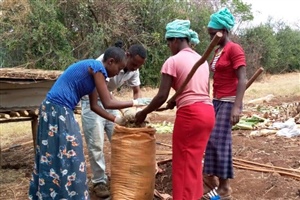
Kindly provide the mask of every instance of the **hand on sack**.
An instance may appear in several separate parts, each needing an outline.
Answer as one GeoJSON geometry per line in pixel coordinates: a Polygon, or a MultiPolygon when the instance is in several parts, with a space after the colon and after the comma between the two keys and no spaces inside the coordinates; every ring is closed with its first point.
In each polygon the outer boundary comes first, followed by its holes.
{"type": "Polygon", "coordinates": [[[136,113],[135,118],[135,122],[136,124],[140,124],[144,122],[147,116],[148,115],[143,113],[145,112],[142,111],[140,111],[136,113]]]}
{"type": "Polygon", "coordinates": [[[125,120],[129,121],[130,122],[134,122],[135,120],[135,115],[137,112],[137,108],[128,108],[124,110],[124,116],[123,116],[125,120]]]}
{"type": "Polygon", "coordinates": [[[152,98],[136,98],[138,99],[134,99],[133,102],[133,107],[136,107],[149,105],[152,100],[152,98]]]}
{"type": "Polygon", "coordinates": [[[114,123],[115,123],[122,126],[123,125],[125,125],[126,121],[127,120],[123,117],[116,116],[118,117],[115,117],[114,123]]]}

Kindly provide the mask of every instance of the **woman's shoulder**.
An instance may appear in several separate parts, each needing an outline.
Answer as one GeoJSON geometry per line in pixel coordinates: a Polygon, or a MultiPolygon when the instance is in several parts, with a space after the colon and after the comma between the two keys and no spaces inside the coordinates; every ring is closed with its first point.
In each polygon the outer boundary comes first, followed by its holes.
{"type": "Polygon", "coordinates": [[[242,46],[238,43],[231,41],[229,42],[228,42],[226,46],[228,46],[226,47],[231,49],[232,48],[237,48],[242,49],[242,46]]]}
{"type": "Polygon", "coordinates": [[[84,59],[86,60],[81,60],[80,62],[89,64],[102,65],[102,62],[98,60],[94,59],[84,59]]]}

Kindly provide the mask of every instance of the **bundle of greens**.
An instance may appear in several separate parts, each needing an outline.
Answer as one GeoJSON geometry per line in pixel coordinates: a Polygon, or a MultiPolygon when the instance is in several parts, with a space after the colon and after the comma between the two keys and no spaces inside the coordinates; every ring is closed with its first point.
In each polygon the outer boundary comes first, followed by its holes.
{"type": "Polygon", "coordinates": [[[162,123],[158,123],[148,124],[152,127],[156,129],[156,133],[172,133],[173,131],[173,127],[174,125],[170,122],[163,121],[162,123]]]}
{"type": "Polygon", "coordinates": [[[231,130],[253,130],[258,123],[261,123],[266,121],[267,119],[261,117],[256,115],[252,115],[251,117],[245,117],[241,118],[239,122],[231,128],[233,129],[231,130]]]}

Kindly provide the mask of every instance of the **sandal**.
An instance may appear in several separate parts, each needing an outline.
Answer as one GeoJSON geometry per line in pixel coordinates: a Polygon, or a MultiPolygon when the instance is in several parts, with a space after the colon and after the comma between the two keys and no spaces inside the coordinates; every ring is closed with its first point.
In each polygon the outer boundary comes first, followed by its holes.
{"type": "Polygon", "coordinates": [[[204,194],[208,193],[209,192],[215,188],[218,187],[219,183],[219,181],[217,177],[212,175],[203,175],[203,190],[204,194]]]}
{"type": "Polygon", "coordinates": [[[232,200],[232,196],[229,194],[222,196],[217,193],[217,187],[213,189],[207,193],[202,196],[201,200],[232,200]]]}

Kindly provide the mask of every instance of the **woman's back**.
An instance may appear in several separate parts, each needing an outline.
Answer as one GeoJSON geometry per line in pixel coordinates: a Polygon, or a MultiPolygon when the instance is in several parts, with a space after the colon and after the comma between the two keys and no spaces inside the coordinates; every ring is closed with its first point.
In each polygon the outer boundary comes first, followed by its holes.
{"type": "MultiPolygon", "coordinates": [[[[183,91],[176,99],[176,104],[178,108],[182,106],[188,105],[192,104],[196,102],[203,102],[211,105],[211,101],[209,95],[209,89],[208,85],[209,81],[209,67],[207,62],[206,62],[200,66],[183,91]]],[[[169,58],[165,63],[162,68],[162,72],[170,75],[174,77],[173,79],[173,83],[172,87],[177,91],[183,83],[196,62],[202,57],[190,48],[183,49],[175,55],[169,58]]]]}
{"type": "Polygon", "coordinates": [[[107,79],[107,73],[104,67],[101,62],[93,59],[86,59],[88,60],[83,60],[73,64],[68,67],[55,83],[50,90],[47,95],[47,99],[54,103],[65,106],[73,110],[80,100],[81,97],[89,94],[95,89],[95,85],[93,77],[89,72],[90,67],[94,72],[101,72],[107,79]]]}

